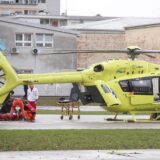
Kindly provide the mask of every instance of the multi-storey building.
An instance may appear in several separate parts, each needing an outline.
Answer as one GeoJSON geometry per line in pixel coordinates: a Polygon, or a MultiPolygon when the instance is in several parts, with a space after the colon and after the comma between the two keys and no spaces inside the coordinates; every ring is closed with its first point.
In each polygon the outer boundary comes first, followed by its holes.
{"type": "Polygon", "coordinates": [[[20,20],[27,23],[32,23],[37,24],[48,25],[56,27],[65,26],[71,25],[80,24],[91,22],[99,21],[103,20],[112,19],[116,17],[105,17],[97,15],[95,16],[72,16],[62,15],[58,16],[50,15],[17,15],[12,18],[14,18],[18,20],[20,20]]]}
{"type": "MultiPolygon", "coordinates": [[[[20,71],[26,73],[26,72],[41,73],[63,72],[76,71],[76,53],[70,54],[54,54],[54,51],[59,50],[66,49],[76,49],[76,37],[79,36],[79,32],[59,28],[51,26],[46,26],[28,23],[9,18],[10,17],[0,17],[0,49],[3,48],[7,58],[12,65],[16,68],[20,69],[20,71]]],[[[48,85],[39,85],[38,87],[40,95],[51,96],[51,95],[58,96],[69,95],[72,84],[50,84],[48,85]]],[[[16,88],[15,93],[19,95],[23,95],[23,86],[16,88]]]]}
{"type": "Polygon", "coordinates": [[[0,0],[0,15],[17,15],[21,14],[30,15],[35,15],[40,13],[45,14],[56,15],[60,15],[60,0],[0,0]]]}

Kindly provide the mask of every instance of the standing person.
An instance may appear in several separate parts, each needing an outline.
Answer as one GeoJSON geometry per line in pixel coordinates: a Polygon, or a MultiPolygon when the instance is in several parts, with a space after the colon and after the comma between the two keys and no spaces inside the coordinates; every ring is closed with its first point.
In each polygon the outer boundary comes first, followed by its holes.
{"type": "Polygon", "coordinates": [[[24,94],[23,98],[26,99],[27,99],[27,97],[28,85],[24,85],[24,94]]]}
{"type": "Polygon", "coordinates": [[[32,112],[35,112],[36,115],[36,107],[37,101],[39,97],[38,93],[38,89],[32,84],[28,86],[27,95],[28,105],[32,112]]]}

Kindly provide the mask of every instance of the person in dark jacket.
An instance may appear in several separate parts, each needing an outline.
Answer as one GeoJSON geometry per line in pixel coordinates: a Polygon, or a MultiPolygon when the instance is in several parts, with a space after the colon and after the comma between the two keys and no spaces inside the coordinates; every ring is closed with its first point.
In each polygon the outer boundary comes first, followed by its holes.
{"type": "Polygon", "coordinates": [[[0,108],[0,113],[5,114],[5,113],[9,113],[12,105],[13,99],[13,97],[12,97],[14,93],[13,89],[11,92],[10,90],[10,92],[3,103],[1,109],[0,108]]]}

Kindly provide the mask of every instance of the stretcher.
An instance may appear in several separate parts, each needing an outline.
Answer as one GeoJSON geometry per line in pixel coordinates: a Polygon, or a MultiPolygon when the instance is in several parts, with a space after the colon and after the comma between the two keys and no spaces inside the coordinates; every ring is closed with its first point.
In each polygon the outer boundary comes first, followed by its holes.
{"type": "Polygon", "coordinates": [[[63,119],[65,115],[66,116],[69,116],[69,120],[73,119],[73,115],[77,115],[77,118],[80,119],[80,102],[78,101],[64,100],[62,100],[57,103],[57,104],[60,108],[61,106],[61,114],[60,119],[63,119]]]}

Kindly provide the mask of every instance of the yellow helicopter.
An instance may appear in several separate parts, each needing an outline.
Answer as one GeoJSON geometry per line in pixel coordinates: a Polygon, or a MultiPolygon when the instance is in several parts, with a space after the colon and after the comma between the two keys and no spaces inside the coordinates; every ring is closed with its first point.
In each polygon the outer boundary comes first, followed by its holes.
{"type": "MultiPolygon", "coordinates": [[[[85,53],[127,53],[131,59],[127,60],[113,60],[94,64],[88,68],[84,70],[75,72],[53,73],[43,74],[17,74],[5,57],[1,51],[0,56],[0,104],[2,104],[10,91],[19,85],[36,84],[63,83],[72,83],[74,88],[78,94],[82,103],[84,104],[95,103],[99,103],[100,105],[105,107],[108,111],[116,113],[114,120],[116,120],[117,114],[125,112],[133,114],[137,112],[142,112],[147,111],[152,113],[152,119],[158,120],[159,116],[158,112],[160,112],[160,65],[151,63],[145,61],[135,60],[136,56],[140,54],[144,54],[148,56],[154,58],[147,53],[160,53],[160,51],[146,50],[142,50],[136,46],[131,46],[127,48],[122,50],[80,50],[76,52],[85,53]],[[81,92],[80,85],[84,86],[85,90],[81,92]]],[[[75,52],[71,50],[64,50],[66,51],[59,52],[63,54],[75,52]]]]}

